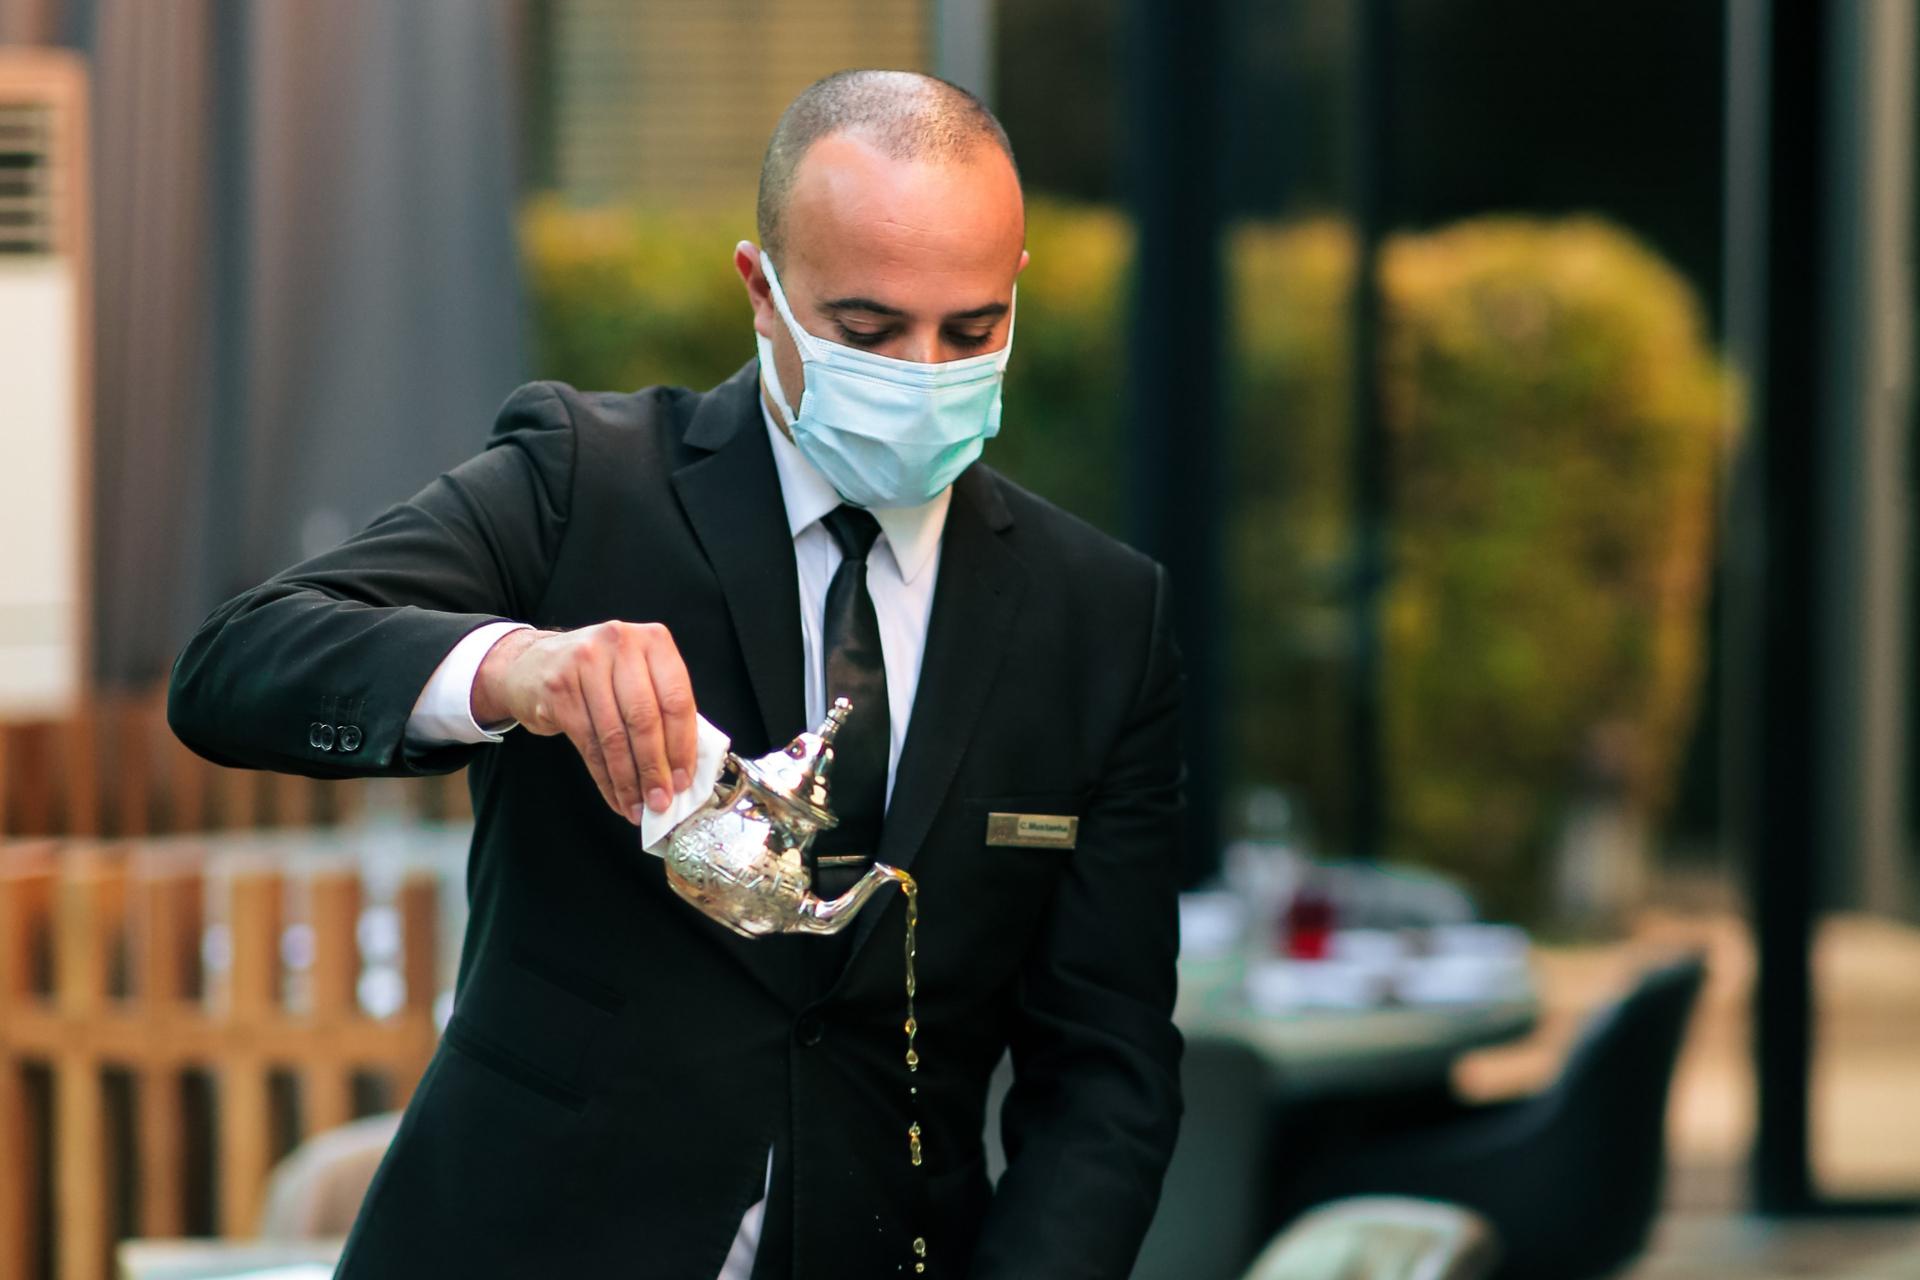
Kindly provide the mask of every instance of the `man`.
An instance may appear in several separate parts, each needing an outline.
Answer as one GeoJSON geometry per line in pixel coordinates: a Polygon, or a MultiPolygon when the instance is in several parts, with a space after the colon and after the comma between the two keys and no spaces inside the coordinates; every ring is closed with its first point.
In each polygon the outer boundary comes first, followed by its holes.
{"type": "Polygon", "coordinates": [[[536,383],[508,400],[486,449],[344,543],[220,607],[175,664],[169,718],[184,742],[219,762],[328,776],[470,770],[476,821],[455,1013],[362,1209],[341,1267],[343,1276],[1125,1277],[1150,1220],[1177,1129],[1180,1038],[1172,1025],[1179,822],[1178,671],[1162,570],[973,461],[997,425],[1025,240],[1022,195],[1005,133],[978,100],[942,80],[900,72],[844,72],[808,88],[780,119],[761,174],[759,245],[736,246],[761,355],[711,392],[658,387],[616,396],[536,383]],[[739,938],[673,895],[633,827],[692,780],[697,710],[750,755],[784,744],[842,693],[855,700],[829,779],[841,825],[817,846],[820,890],[836,894],[875,859],[910,870],[920,884],[918,1071],[904,1066],[903,901],[876,897],[841,935],[739,938]],[[985,1175],[982,1116],[990,1071],[1010,1047],[1017,1077],[1002,1114],[1008,1167],[995,1190],[985,1175]],[[917,1118],[925,1161],[911,1164],[907,1128],[917,1118]]]}

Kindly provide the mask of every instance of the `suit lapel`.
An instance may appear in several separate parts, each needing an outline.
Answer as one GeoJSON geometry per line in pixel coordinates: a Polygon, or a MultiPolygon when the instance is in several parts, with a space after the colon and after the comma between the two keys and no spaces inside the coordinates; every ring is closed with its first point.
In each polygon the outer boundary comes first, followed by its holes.
{"type": "MultiPolygon", "coordinates": [[[[753,361],[703,397],[684,439],[699,454],[675,471],[672,484],[722,589],[761,717],[761,743],[782,746],[804,727],[803,657],[796,567],[784,503],[758,406],[758,361],[753,361]]],[[[796,935],[746,939],[715,925],[711,930],[718,943],[786,1003],[796,1008],[807,1000],[805,946],[814,940],[796,935]]],[[[751,753],[752,726],[723,726],[734,736],[736,747],[751,753]]]]}
{"type": "MultiPolygon", "coordinates": [[[[971,739],[985,697],[1009,645],[1012,624],[1027,583],[1026,568],[1000,537],[1012,521],[990,473],[975,465],[957,480],[942,540],[937,583],[913,710],[882,831],[877,860],[909,871],[971,739]]],[[[888,910],[888,899],[872,902],[854,918],[851,949],[856,955],[888,910]]]]}
{"type": "Polygon", "coordinates": [[[757,361],[753,361],[703,398],[684,439],[702,454],[675,471],[673,485],[721,586],[762,718],[763,742],[782,746],[806,726],[798,590],[792,539],[787,526],[784,504],[758,402],[757,361]]]}

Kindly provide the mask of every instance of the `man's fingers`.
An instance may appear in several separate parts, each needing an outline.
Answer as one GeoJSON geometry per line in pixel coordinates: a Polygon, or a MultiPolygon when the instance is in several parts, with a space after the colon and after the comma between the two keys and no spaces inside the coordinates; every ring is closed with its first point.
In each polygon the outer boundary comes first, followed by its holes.
{"type": "Polygon", "coordinates": [[[662,723],[667,763],[672,775],[671,789],[676,793],[688,786],[695,763],[697,747],[696,709],[689,676],[682,658],[668,633],[662,627],[649,651],[649,672],[662,723]]]}
{"type": "Polygon", "coordinates": [[[631,750],[631,756],[645,804],[656,811],[663,811],[669,806],[673,786],[667,759],[659,707],[645,654],[636,648],[623,653],[615,662],[612,684],[631,750]]]}
{"type": "Polygon", "coordinates": [[[521,722],[536,732],[560,732],[569,737],[609,806],[637,824],[645,807],[661,813],[670,807],[672,795],[688,786],[697,751],[697,719],[687,669],[665,627],[608,622],[552,640],[525,711],[521,722]]]}
{"type": "Polygon", "coordinates": [[[562,699],[556,699],[553,717],[560,731],[568,737],[586,765],[590,775],[608,805],[619,812],[625,812],[619,803],[576,676],[573,689],[562,699]]]}
{"type": "Polygon", "coordinates": [[[591,735],[601,754],[613,792],[612,802],[617,812],[633,821],[645,794],[623,714],[623,701],[617,694],[615,683],[619,665],[585,664],[579,671],[584,703],[592,726],[591,735]]]}

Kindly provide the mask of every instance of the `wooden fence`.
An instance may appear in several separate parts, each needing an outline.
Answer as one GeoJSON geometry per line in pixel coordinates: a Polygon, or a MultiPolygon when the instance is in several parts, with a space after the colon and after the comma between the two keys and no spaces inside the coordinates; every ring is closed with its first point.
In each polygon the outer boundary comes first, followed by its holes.
{"type": "Polygon", "coordinates": [[[269,1166],[295,1139],[354,1118],[356,1085],[370,1077],[385,1081],[383,1105],[399,1106],[411,1091],[435,1045],[437,880],[431,872],[408,873],[397,892],[403,1007],[383,1019],[363,1014],[356,992],[363,966],[357,938],[365,891],[356,869],[328,864],[303,874],[245,855],[212,858],[178,838],[158,841],[16,841],[0,845],[0,1280],[51,1274],[67,1280],[108,1276],[113,1243],[123,1235],[172,1236],[207,1229],[238,1236],[254,1231],[269,1166]],[[196,1164],[208,1189],[212,1223],[190,1221],[188,1201],[196,1164]],[[211,1090],[212,1105],[196,1113],[186,1103],[193,1082],[211,1090]],[[312,946],[285,946],[293,922],[312,946]]]}
{"type": "MultiPolygon", "coordinates": [[[[364,785],[357,780],[324,781],[258,771],[221,768],[198,757],[176,740],[166,724],[164,689],[95,695],[73,716],[60,720],[0,721],[0,836],[132,836],[278,825],[304,826],[350,820],[363,805],[364,785]]],[[[457,820],[471,815],[464,774],[453,774],[396,783],[416,815],[433,820],[457,820]]]]}

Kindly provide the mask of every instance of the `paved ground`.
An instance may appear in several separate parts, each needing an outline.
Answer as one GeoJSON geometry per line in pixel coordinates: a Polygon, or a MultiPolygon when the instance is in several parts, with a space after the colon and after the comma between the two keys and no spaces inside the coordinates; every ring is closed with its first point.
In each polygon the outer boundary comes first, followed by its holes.
{"type": "Polygon", "coordinates": [[[1721,1214],[1671,1214],[1662,1224],[1648,1257],[1626,1274],[1626,1280],[1784,1280],[1802,1277],[1835,1277],[1841,1280],[1915,1280],[1920,1277],[1920,1218],[1897,1221],[1796,1222],[1764,1224],[1721,1214]]]}

